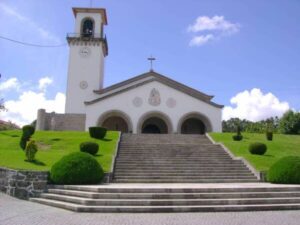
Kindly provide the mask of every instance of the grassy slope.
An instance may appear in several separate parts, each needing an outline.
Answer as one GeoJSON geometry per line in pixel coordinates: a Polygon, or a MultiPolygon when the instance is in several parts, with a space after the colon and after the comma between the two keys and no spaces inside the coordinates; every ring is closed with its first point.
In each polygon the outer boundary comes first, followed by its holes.
{"type": "Polygon", "coordinates": [[[211,137],[217,142],[222,142],[226,147],[232,151],[235,156],[239,156],[243,157],[251,163],[254,167],[260,171],[264,171],[268,170],[271,165],[279,159],[285,156],[295,155],[300,157],[300,135],[289,135],[275,134],[273,140],[274,141],[266,141],[265,134],[247,133],[242,133],[244,139],[241,141],[233,141],[232,139],[233,133],[210,133],[211,137]],[[252,142],[262,142],[267,144],[268,149],[265,155],[262,156],[250,154],[248,150],[248,145],[252,142]]]}
{"type": "Polygon", "coordinates": [[[21,131],[0,131],[0,166],[11,168],[19,169],[42,170],[50,170],[51,166],[63,156],[71,152],[79,151],[79,143],[86,141],[93,141],[98,143],[100,147],[96,158],[105,171],[110,171],[110,169],[113,153],[114,155],[116,143],[118,139],[118,132],[108,132],[106,136],[106,140],[98,140],[90,138],[88,132],[64,131],[39,131],[34,134],[33,138],[38,143],[39,149],[36,156],[37,163],[31,163],[24,161],[25,157],[25,154],[19,146],[19,142],[21,134],[21,131]]]}

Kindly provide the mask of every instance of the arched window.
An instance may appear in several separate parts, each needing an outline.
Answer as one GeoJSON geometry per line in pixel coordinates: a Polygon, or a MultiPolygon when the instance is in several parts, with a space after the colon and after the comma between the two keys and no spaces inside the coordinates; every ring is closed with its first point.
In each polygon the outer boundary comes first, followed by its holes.
{"type": "Polygon", "coordinates": [[[90,19],[86,19],[83,21],[82,28],[82,33],[83,37],[91,37],[93,36],[94,26],[94,22],[90,19]]]}

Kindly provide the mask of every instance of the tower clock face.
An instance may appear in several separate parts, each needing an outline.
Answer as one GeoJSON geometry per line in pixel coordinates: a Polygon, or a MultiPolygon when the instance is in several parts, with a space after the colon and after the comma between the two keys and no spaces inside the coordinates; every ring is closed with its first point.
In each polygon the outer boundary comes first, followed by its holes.
{"type": "Polygon", "coordinates": [[[88,57],[91,53],[91,49],[87,47],[82,47],[81,49],[80,47],[79,53],[81,57],[88,57]]]}

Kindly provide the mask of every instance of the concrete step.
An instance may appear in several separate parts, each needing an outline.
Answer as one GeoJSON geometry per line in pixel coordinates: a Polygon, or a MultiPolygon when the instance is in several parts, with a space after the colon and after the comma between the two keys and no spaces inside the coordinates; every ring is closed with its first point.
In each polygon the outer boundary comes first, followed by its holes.
{"type": "Polygon", "coordinates": [[[272,204],[250,205],[220,205],[206,206],[208,205],[200,206],[140,206],[85,206],[78,204],[70,203],[54,200],[38,198],[32,198],[31,201],[57,207],[74,211],[79,212],[136,212],[169,212],[206,212],[229,211],[250,211],[273,210],[291,210],[300,209],[300,204],[272,204]]]}
{"type": "Polygon", "coordinates": [[[272,191],[264,192],[266,191],[256,192],[217,192],[213,193],[207,192],[208,193],[203,192],[197,193],[199,192],[185,193],[156,193],[154,189],[152,193],[101,193],[89,191],[68,190],[62,189],[49,189],[48,192],[53,194],[57,194],[70,196],[74,196],[86,198],[99,199],[193,199],[197,198],[202,199],[224,199],[247,198],[273,198],[296,197],[300,197],[300,191],[289,191],[291,192],[283,191],[272,191]]]}
{"type": "Polygon", "coordinates": [[[244,178],[246,179],[238,178],[236,179],[232,178],[224,179],[226,178],[214,179],[215,178],[209,179],[211,178],[203,179],[205,178],[199,179],[188,179],[180,178],[182,179],[173,178],[175,179],[169,178],[156,178],[158,179],[152,178],[154,179],[148,178],[144,178],[136,179],[132,178],[132,179],[121,178],[117,178],[112,181],[115,183],[242,183],[246,182],[250,183],[259,181],[255,178],[244,178]]]}
{"type": "Polygon", "coordinates": [[[127,186],[129,187],[116,188],[112,188],[103,186],[85,185],[52,185],[50,189],[57,189],[72,190],[93,192],[104,193],[135,193],[133,194],[140,193],[219,193],[250,192],[300,192],[300,186],[287,186],[281,185],[283,186],[269,187],[256,187],[257,182],[255,185],[251,184],[251,186],[243,187],[239,187],[239,185],[232,185],[223,187],[217,186],[217,188],[211,187],[203,187],[199,188],[195,187],[182,188],[154,187],[148,188],[143,186],[141,187],[133,187],[127,186]]]}
{"type": "Polygon", "coordinates": [[[127,155],[129,156],[119,156],[118,155],[117,160],[124,160],[131,161],[150,160],[166,160],[171,159],[175,161],[192,160],[192,161],[203,160],[223,160],[232,161],[232,158],[228,156],[211,156],[207,157],[201,156],[175,156],[169,157],[171,156],[166,156],[162,155],[161,157],[155,156],[148,156],[140,155],[137,157],[132,158],[134,157],[131,155],[127,155]]]}
{"type": "Polygon", "coordinates": [[[160,153],[167,154],[171,154],[175,153],[182,154],[191,154],[195,153],[202,154],[218,154],[223,153],[225,152],[221,149],[214,149],[216,150],[208,149],[193,149],[193,150],[185,148],[179,149],[162,149],[164,148],[146,149],[141,148],[133,149],[129,149],[122,147],[121,147],[124,152],[135,153],[144,153],[146,154],[153,153],[151,154],[156,153],[162,154],[160,153]]]}
{"type": "Polygon", "coordinates": [[[217,156],[221,157],[230,156],[226,153],[222,152],[164,152],[163,150],[161,151],[148,151],[144,152],[134,151],[129,151],[121,150],[119,153],[120,157],[122,155],[127,156],[125,155],[146,156],[152,156],[156,157],[161,156],[168,156],[187,157],[213,157],[213,156],[217,157],[217,156]]]}
{"type": "Polygon", "coordinates": [[[152,179],[163,179],[167,178],[174,179],[231,179],[229,178],[236,179],[252,178],[255,176],[254,175],[250,173],[248,174],[236,175],[220,174],[222,175],[215,174],[217,175],[212,175],[208,174],[204,175],[198,175],[196,172],[195,174],[189,175],[178,175],[180,174],[164,175],[160,174],[150,175],[145,176],[144,174],[140,175],[122,175],[116,174],[115,173],[114,178],[119,179],[123,178],[130,179],[145,179],[143,178],[152,179]]]}
{"type": "Polygon", "coordinates": [[[99,206],[171,206],[175,205],[180,206],[197,206],[205,205],[209,206],[214,205],[234,205],[257,204],[255,205],[264,204],[291,204],[300,203],[300,198],[295,197],[269,198],[254,198],[256,199],[248,198],[224,199],[196,199],[198,198],[190,199],[137,199],[95,199],[78,197],[62,195],[54,194],[41,194],[41,198],[49,199],[78,204],[92,206],[98,205],[99,206]]]}
{"type": "Polygon", "coordinates": [[[49,189],[49,193],[59,194],[66,195],[82,197],[93,198],[102,198],[106,199],[109,198],[134,199],[138,198],[145,199],[174,199],[172,198],[179,199],[203,198],[201,199],[211,198],[260,198],[265,197],[263,198],[278,197],[300,197],[300,192],[295,191],[293,192],[278,192],[274,191],[264,192],[225,192],[207,193],[203,192],[197,193],[198,192],[188,193],[130,193],[101,193],[86,191],[82,191],[58,189],[49,189]]]}
{"type": "MultiPolygon", "coordinates": [[[[207,175],[207,172],[195,171],[185,172],[187,171],[172,171],[166,172],[158,171],[154,172],[150,171],[145,171],[147,172],[141,171],[134,172],[126,171],[127,172],[122,171],[118,171],[114,173],[114,176],[121,176],[119,175],[128,176],[138,175],[143,176],[149,176],[153,175],[156,176],[161,175],[166,176],[179,175],[183,176],[185,175],[189,176],[194,175],[202,176],[207,175]]],[[[232,176],[247,175],[252,175],[251,172],[247,171],[237,172],[226,172],[220,171],[218,172],[211,172],[208,174],[213,176],[220,175],[228,175],[232,176]]]]}
{"type": "Polygon", "coordinates": [[[124,174],[128,175],[133,174],[196,174],[194,173],[201,175],[201,174],[205,175],[209,173],[210,174],[212,175],[217,174],[233,174],[231,175],[238,174],[247,174],[252,173],[248,170],[243,168],[244,169],[230,170],[222,170],[222,168],[218,170],[211,170],[213,171],[205,170],[186,170],[188,169],[182,170],[166,169],[162,170],[154,169],[137,169],[139,170],[132,168],[134,169],[117,169],[114,174],[124,174]]]}
{"type": "Polygon", "coordinates": [[[167,160],[151,160],[133,161],[129,161],[121,160],[117,159],[116,161],[117,165],[175,165],[189,165],[193,164],[198,165],[208,165],[208,166],[213,164],[214,165],[243,165],[244,167],[244,163],[242,161],[224,160],[180,160],[175,160],[171,159],[167,160]]]}
{"type": "Polygon", "coordinates": [[[228,169],[243,169],[244,165],[240,164],[200,164],[202,163],[196,164],[173,164],[167,165],[161,164],[163,165],[153,164],[143,164],[139,165],[133,164],[117,164],[116,162],[116,168],[121,169],[132,169],[130,168],[136,169],[177,169],[181,170],[186,169],[196,169],[194,170],[209,169],[219,168],[228,169]]]}
{"type": "Polygon", "coordinates": [[[118,155],[119,156],[126,156],[131,157],[129,156],[144,157],[155,157],[159,158],[160,156],[167,157],[171,156],[174,157],[188,157],[186,158],[193,157],[200,157],[204,158],[217,157],[230,157],[227,153],[223,152],[214,152],[206,153],[196,152],[192,153],[188,152],[183,153],[179,152],[168,152],[170,153],[164,152],[159,152],[155,153],[151,152],[127,152],[123,150],[121,150],[118,155]]]}
{"type": "Polygon", "coordinates": [[[190,159],[188,158],[201,159],[210,159],[215,158],[233,159],[228,155],[223,154],[225,155],[218,154],[214,155],[210,154],[205,155],[201,154],[198,155],[194,154],[185,155],[179,154],[157,154],[146,154],[138,153],[134,154],[124,153],[120,153],[119,152],[118,157],[123,158],[138,158],[136,159],[142,158],[140,159],[149,158],[173,158],[177,159],[184,158],[190,159]]]}

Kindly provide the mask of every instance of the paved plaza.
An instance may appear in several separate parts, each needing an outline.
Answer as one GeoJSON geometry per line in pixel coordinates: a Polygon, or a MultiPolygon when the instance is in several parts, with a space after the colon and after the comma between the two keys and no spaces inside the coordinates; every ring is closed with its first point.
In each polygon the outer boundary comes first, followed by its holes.
{"type": "Polygon", "coordinates": [[[269,224],[276,225],[299,225],[300,217],[300,211],[278,211],[256,212],[237,212],[215,213],[152,213],[130,214],[122,213],[116,214],[106,213],[76,213],[69,211],[17,199],[0,193],[0,225],[60,225],[58,224],[70,225],[82,224],[87,225],[122,225],[137,225],[146,224],[157,225],[161,224],[166,225],[187,225],[191,224],[200,225],[256,225],[261,224],[265,225],[269,224]]]}

